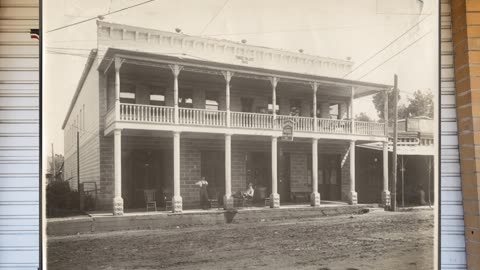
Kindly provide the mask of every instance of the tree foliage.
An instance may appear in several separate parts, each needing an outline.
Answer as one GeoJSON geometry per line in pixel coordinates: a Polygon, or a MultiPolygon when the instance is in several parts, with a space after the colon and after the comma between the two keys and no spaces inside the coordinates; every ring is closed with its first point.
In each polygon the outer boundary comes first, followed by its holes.
{"type": "Polygon", "coordinates": [[[355,120],[356,121],[373,122],[373,120],[364,112],[362,112],[358,115],[356,115],[355,120]]]}
{"type": "MultiPolygon", "coordinates": [[[[398,110],[398,118],[401,119],[409,117],[424,116],[433,117],[433,93],[429,90],[416,90],[413,94],[413,98],[408,98],[407,105],[403,104],[399,105],[398,110]]],[[[384,105],[385,95],[382,91],[373,96],[373,102],[378,115],[380,119],[384,119],[384,105]]],[[[392,121],[394,114],[394,94],[393,90],[388,90],[388,118],[392,121]]],[[[397,100],[400,101],[400,95],[397,100]]]]}

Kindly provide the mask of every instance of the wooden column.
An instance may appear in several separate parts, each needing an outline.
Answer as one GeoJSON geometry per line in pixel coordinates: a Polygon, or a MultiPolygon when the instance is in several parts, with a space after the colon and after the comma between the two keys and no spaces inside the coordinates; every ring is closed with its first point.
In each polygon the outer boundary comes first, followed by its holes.
{"type": "Polygon", "coordinates": [[[230,84],[233,73],[229,71],[222,72],[226,82],[226,94],[225,92],[226,98],[226,122],[227,127],[230,127],[231,125],[231,119],[230,98],[230,84]]]}
{"type": "Polygon", "coordinates": [[[120,84],[120,69],[122,64],[122,60],[120,58],[116,57],[114,61],[115,69],[115,100],[114,104],[115,108],[115,119],[116,121],[120,120],[120,93],[121,89],[120,84]]]}
{"type": "Polygon", "coordinates": [[[113,216],[122,216],[124,212],[123,202],[122,193],[121,195],[122,188],[121,186],[122,182],[122,178],[121,149],[121,130],[117,128],[114,132],[114,188],[113,211],[113,216]]]}
{"type": "Polygon", "coordinates": [[[311,206],[320,206],[320,195],[318,192],[318,139],[314,138],[313,140],[312,138],[312,187],[311,202],[311,206]]]}
{"type": "Polygon", "coordinates": [[[272,112],[273,118],[272,123],[273,127],[275,127],[276,119],[276,89],[278,82],[278,78],[276,77],[271,77],[270,80],[272,87],[272,112]]]}
{"type": "Polygon", "coordinates": [[[183,67],[175,64],[176,65],[171,65],[169,66],[174,76],[174,119],[174,123],[179,123],[179,116],[178,97],[179,88],[178,85],[178,77],[183,67]]]}
{"type": "Polygon", "coordinates": [[[389,184],[389,180],[388,173],[389,175],[388,156],[388,142],[383,142],[383,186],[382,197],[382,202],[381,202],[384,207],[389,207],[390,205],[390,199],[389,184]]]}
{"type": "Polygon", "coordinates": [[[278,208],[280,205],[280,197],[278,193],[277,186],[277,137],[273,136],[271,140],[271,166],[272,172],[271,170],[272,178],[272,192],[270,196],[270,207],[273,208],[278,208]]]}
{"type": "Polygon", "coordinates": [[[351,141],[350,142],[350,185],[349,204],[353,205],[357,204],[357,194],[355,184],[355,141],[353,140],[351,141]]]}
{"type": "Polygon", "coordinates": [[[351,87],[351,95],[350,104],[351,122],[351,131],[353,135],[355,132],[355,125],[354,116],[355,118],[354,109],[354,87],[351,87]]]}
{"type": "Polygon", "coordinates": [[[317,122],[317,94],[318,84],[317,82],[313,82],[312,84],[313,92],[313,115],[314,121],[313,125],[314,131],[317,131],[318,127],[317,122]]]}
{"type": "Polygon", "coordinates": [[[231,139],[232,135],[230,134],[225,134],[225,188],[224,205],[224,209],[228,210],[234,208],[234,202],[231,192],[232,194],[231,181],[231,139]]]}
{"type": "Polygon", "coordinates": [[[182,204],[182,199],[180,191],[180,132],[174,130],[173,135],[173,167],[174,165],[173,174],[174,181],[173,186],[173,190],[174,192],[172,200],[172,211],[175,212],[182,212],[183,207],[182,204]]]}

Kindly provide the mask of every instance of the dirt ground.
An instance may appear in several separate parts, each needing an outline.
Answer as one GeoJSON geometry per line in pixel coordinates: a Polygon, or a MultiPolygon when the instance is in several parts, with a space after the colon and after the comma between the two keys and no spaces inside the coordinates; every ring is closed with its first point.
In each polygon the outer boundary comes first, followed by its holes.
{"type": "Polygon", "coordinates": [[[231,224],[159,230],[114,232],[62,237],[48,237],[48,270],[61,269],[227,269],[313,269],[317,270],[390,269],[433,269],[434,212],[430,210],[418,211],[393,213],[380,211],[361,215],[328,217],[309,219],[263,222],[255,224],[231,224]]]}

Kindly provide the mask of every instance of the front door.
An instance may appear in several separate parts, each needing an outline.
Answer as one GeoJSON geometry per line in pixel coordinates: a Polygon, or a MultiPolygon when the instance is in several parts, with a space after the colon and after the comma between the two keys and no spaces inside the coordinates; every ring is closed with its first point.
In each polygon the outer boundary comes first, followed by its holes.
{"type": "Polygon", "coordinates": [[[283,153],[279,156],[278,163],[278,185],[280,198],[281,202],[286,202],[290,201],[290,154],[288,153],[283,153]]]}
{"type": "Polygon", "coordinates": [[[216,198],[221,201],[225,192],[225,155],[223,151],[201,151],[201,176],[205,177],[205,178],[208,183],[208,192],[209,198],[216,198]]]}

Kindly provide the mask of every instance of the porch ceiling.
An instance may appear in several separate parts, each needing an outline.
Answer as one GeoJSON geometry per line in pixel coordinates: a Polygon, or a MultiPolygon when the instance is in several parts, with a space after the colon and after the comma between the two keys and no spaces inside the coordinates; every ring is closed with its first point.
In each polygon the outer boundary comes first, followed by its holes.
{"type": "MultiPolygon", "coordinates": [[[[392,87],[388,85],[348,80],[338,78],[317,76],[251,67],[231,65],[203,60],[188,59],[180,57],[117,49],[112,48],[108,48],[98,68],[101,71],[107,72],[111,68],[112,60],[116,57],[126,59],[124,65],[128,63],[136,67],[130,67],[135,70],[139,70],[140,65],[152,70],[150,74],[156,77],[161,76],[154,70],[165,69],[164,75],[168,74],[170,80],[172,76],[168,67],[169,64],[177,64],[185,66],[184,71],[190,70],[193,74],[189,75],[193,79],[202,79],[206,77],[205,74],[211,74],[210,78],[220,85],[224,85],[224,80],[221,74],[222,70],[228,70],[234,72],[236,77],[251,78],[269,83],[268,78],[272,76],[280,78],[279,88],[283,82],[298,85],[302,85],[304,89],[310,89],[310,83],[314,81],[318,83],[318,90],[320,95],[327,95],[349,97],[353,86],[355,89],[355,96],[356,98],[374,94],[392,87]]],[[[163,79],[169,79],[166,75],[163,79]]]]}

